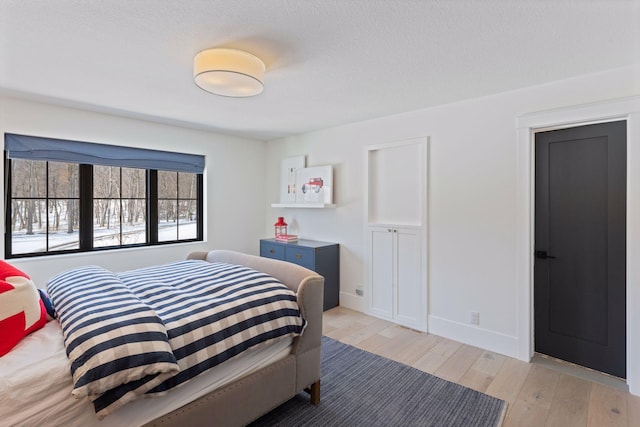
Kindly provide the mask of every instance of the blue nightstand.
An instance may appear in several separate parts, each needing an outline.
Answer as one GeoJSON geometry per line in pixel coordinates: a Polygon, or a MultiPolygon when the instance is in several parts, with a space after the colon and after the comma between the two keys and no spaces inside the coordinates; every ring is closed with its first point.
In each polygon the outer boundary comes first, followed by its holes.
{"type": "Polygon", "coordinates": [[[338,305],[339,301],[339,245],[336,243],[329,243],[303,239],[289,243],[278,242],[273,238],[260,240],[260,256],[270,258],[291,262],[314,271],[321,275],[325,278],[324,287],[324,300],[323,309],[326,310],[338,305]]]}

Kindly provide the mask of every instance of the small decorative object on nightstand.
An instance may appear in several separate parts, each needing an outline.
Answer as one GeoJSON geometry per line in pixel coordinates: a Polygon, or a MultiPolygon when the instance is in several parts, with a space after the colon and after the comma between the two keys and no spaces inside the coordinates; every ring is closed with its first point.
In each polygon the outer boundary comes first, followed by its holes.
{"type": "Polygon", "coordinates": [[[284,221],[284,217],[278,217],[278,221],[274,224],[275,230],[275,238],[277,238],[280,236],[287,235],[288,228],[287,230],[287,228],[288,224],[284,221]]]}
{"type": "Polygon", "coordinates": [[[260,256],[287,261],[300,265],[316,272],[325,278],[324,287],[324,298],[323,309],[327,310],[338,305],[339,299],[339,245],[335,243],[330,243],[301,239],[296,242],[288,243],[283,242],[273,239],[260,239],[260,256]]]}
{"type": "Polygon", "coordinates": [[[294,242],[298,240],[298,236],[296,235],[288,234],[288,230],[287,228],[288,224],[285,222],[283,217],[278,217],[278,221],[274,224],[275,230],[275,240],[281,242],[294,242]]]}

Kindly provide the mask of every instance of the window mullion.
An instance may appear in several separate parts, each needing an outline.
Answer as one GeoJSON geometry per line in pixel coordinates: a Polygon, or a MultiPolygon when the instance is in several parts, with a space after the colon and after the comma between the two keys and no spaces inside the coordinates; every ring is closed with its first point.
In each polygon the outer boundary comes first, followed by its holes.
{"type": "Polygon", "coordinates": [[[201,241],[204,240],[204,235],[203,231],[204,227],[204,216],[203,212],[204,202],[203,179],[203,174],[197,174],[197,220],[198,224],[197,229],[197,240],[201,241]]]}
{"type": "Polygon", "coordinates": [[[119,195],[118,193],[119,199],[119,230],[120,234],[119,243],[121,247],[124,243],[123,226],[123,221],[124,217],[123,212],[123,179],[122,168],[119,168],[119,189],[118,187],[119,195]]]}
{"type": "Polygon", "coordinates": [[[12,182],[11,178],[12,174],[12,162],[7,158],[7,154],[5,150],[4,154],[5,174],[5,208],[5,256],[12,255],[12,232],[13,228],[12,219],[13,202],[12,187],[12,182]]]}
{"type": "Polygon", "coordinates": [[[88,251],[93,249],[94,230],[93,229],[93,165],[79,164],[79,196],[80,200],[79,207],[79,243],[81,251],[88,251]]]}
{"type": "Polygon", "coordinates": [[[176,238],[179,242],[180,238],[180,194],[179,190],[180,186],[180,175],[177,171],[176,174],[176,209],[175,215],[176,229],[176,238]]]}
{"type": "Polygon", "coordinates": [[[46,252],[50,252],[49,235],[50,228],[49,225],[49,163],[47,160],[45,168],[45,186],[46,184],[45,191],[45,238],[46,252]]]}
{"type": "Polygon", "coordinates": [[[158,244],[158,170],[148,170],[147,177],[148,181],[147,190],[148,199],[147,208],[147,224],[148,240],[149,244],[158,244]]]}

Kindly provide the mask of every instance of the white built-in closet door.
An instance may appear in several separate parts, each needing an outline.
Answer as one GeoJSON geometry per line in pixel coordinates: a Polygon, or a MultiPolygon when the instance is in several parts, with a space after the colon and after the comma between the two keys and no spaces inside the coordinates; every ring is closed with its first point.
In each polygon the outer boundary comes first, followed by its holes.
{"type": "Polygon", "coordinates": [[[371,310],[378,316],[391,319],[393,315],[393,309],[394,299],[393,294],[394,272],[394,266],[393,262],[394,254],[394,245],[393,234],[387,227],[372,227],[369,229],[370,247],[370,258],[371,264],[370,269],[371,285],[371,310]]]}
{"type": "Polygon", "coordinates": [[[367,229],[369,249],[368,268],[368,294],[369,310],[371,314],[419,330],[427,331],[427,247],[426,243],[427,177],[427,138],[414,139],[383,144],[367,147],[367,229]]]}
{"type": "Polygon", "coordinates": [[[421,279],[421,242],[418,230],[414,229],[396,228],[393,234],[396,240],[395,249],[397,252],[395,258],[397,267],[396,276],[396,296],[397,300],[396,313],[396,318],[399,323],[412,327],[419,328],[421,324],[422,313],[426,308],[425,286],[421,279]]]}

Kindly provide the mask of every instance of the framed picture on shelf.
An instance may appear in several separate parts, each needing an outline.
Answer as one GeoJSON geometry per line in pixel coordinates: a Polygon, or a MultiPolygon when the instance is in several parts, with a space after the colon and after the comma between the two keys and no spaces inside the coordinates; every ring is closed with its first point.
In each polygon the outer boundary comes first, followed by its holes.
{"type": "Polygon", "coordinates": [[[280,187],[280,203],[296,203],[296,171],[305,167],[305,155],[300,156],[285,158],[281,160],[280,187]]]}
{"type": "Polygon", "coordinates": [[[320,203],[333,204],[332,198],[333,180],[332,174],[333,170],[331,165],[326,166],[321,166],[298,169],[296,175],[296,184],[295,203],[320,203]]]}

